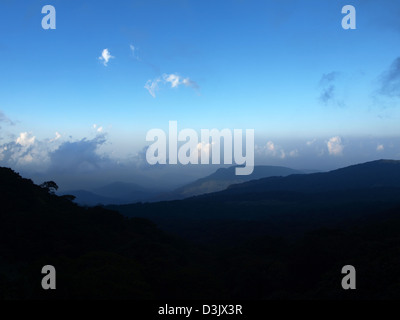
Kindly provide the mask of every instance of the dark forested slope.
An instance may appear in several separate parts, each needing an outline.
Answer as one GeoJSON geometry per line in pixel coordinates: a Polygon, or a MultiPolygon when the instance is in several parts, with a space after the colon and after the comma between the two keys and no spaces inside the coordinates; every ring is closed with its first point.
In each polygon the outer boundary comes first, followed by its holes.
{"type": "Polygon", "coordinates": [[[115,207],[133,218],[128,218],[102,207],[82,208],[73,203],[69,197],[59,197],[53,194],[51,188],[37,186],[7,168],[0,168],[0,299],[72,298],[85,299],[190,299],[202,298],[239,299],[400,299],[400,210],[398,190],[394,185],[366,187],[349,192],[341,190],[310,193],[281,191],[228,195],[224,193],[178,201],[115,207]],[[41,287],[41,270],[44,265],[53,265],[57,271],[57,289],[44,291],[41,287]],[[343,265],[354,265],[357,271],[357,291],[341,289],[342,270],[343,265]],[[158,229],[154,223],[140,217],[146,216],[162,226],[197,242],[189,242],[177,236],[170,236],[158,229]]]}
{"type": "Polygon", "coordinates": [[[213,296],[213,291],[221,293],[213,276],[208,273],[210,266],[208,262],[207,254],[188,247],[184,242],[166,235],[155,227],[152,222],[142,219],[128,219],[115,212],[98,207],[82,208],[73,203],[66,197],[59,197],[23,178],[8,168],[0,168],[0,298],[39,298],[43,297],[94,298],[135,298],[184,297],[191,298],[213,296]],[[54,265],[57,271],[57,289],[53,291],[44,291],[41,287],[41,268],[47,264],[54,265]],[[208,284],[204,285],[206,279],[208,284]]]}

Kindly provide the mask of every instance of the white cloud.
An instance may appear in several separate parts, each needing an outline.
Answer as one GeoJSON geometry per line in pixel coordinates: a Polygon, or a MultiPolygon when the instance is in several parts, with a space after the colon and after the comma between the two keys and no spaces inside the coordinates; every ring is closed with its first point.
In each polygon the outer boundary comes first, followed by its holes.
{"type": "Polygon", "coordinates": [[[271,141],[268,141],[266,145],[267,150],[272,151],[270,152],[275,152],[276,150],[275,144],[271,141]]]}
{"type": "Polygon", "coordinates": [[[93,124],[93,129],[98,133],[99,133],[103,132],[104,128],[103,127],[96,124],[93,124]]]}
{"type": "Polygon", "coordinates": [[[278,146],[271,141],[268,141],[266,147],[267,151],[267,155],[268,153],[273,156],[282,158],[283,160],[286,156],[285,151],[279,146],[278,146]]]}
{"type": "Polygon", "coordinates": [[[114,58],[116,58],[112,56],[107,48],[103,50],[101,56],[100,55],[99,60],[103,61],[104,66],[107,66],[110,59],[114,58]]]}
{"type": "Polygon", "coordinates": [[[327,146],[329,154],[331,155],[338,156],[343,154],[343,152],[344,146],[343,146],[341,138],[338,136],[337,136],[330,138],[327,142],[327,146]]]}
{"type": "Polygon", "coordinates": [[[56,141],[62,137],[60,133],[56,132],[55,135],[56,135],[55,138],[51,139],[50,142],[52,142],[56,141]]]}
{"type": "Polygon", "coordinates": [[[199,87],[197,83],[188,78],[186,78],[182,80],[182,82],[185,86],[195,88],[193,89],[198,89],[199,87]]]}
{"type": "MultiPolygon", "coordinates": [[[[41,140],[36,138],[32,133],[22,132],[13,140],[0,145],[0,166],[4,166],[37,172],[46,172],[57,169],[60,173],[64,170],[63,166],[67,163],[76,163],[76,169],[81,169],[87,167],[99,167],[109,160],[108,158],[97,154],[98,149],[106,142],[106,135],[103,131],[103,127],[94,124],[93,127],[96,132],[96,137],[91,140],[84,138],[77,141],[62,141],[62,135],[58,132],[55,133],[55,137],[41,140]]],[[[73,166],[68,169],[72,170],[73,166]]]]}
{"type": "Polygon", "coordinates": [[[159,87],[159,83],[168,84],[170,84],[171,88],[177,88],[181,85],[195,89],[198,89],[199,87],[197,83],[189,78],[183,78],[177,74],[163,74],[162,77],[159,77],[153,80],[148,80],[144,86],[149,92],[153,97],[155,97],[155,93],[158,89],[159,87]]]}
{"type": "Polygon", "coordinates": [[[265,146],[256,146],[256,150],[257,152],[263,154],[264,152],[267,156],[278,157],[282,159],[286,158],[286,154],[283,148],[277,145],[272,141],[268,141],[265,146]]]}
{"type": "Polygon", "coordinates": [[[22,132],[24,133],[20,133],[19,137],[17,138],[16,143],[24,147],[30,146],[30,145],[34,144],[36,137],[31,135],[31,134],[27,132],[22,132]]]}
{"type": "Polygon", "coordinates": [[[164,74],[163,77],[165,81],[171,83],[171,87],[174,88],[179,86],[180,84],[180,77],[178,75],[174,74],[164,74]]]}
{"type": "Polygon", "coordinates": [[[156,80],[148,80],[145,85],[144,88],[146,88],[151,95],[152,95],[154,99],[156,96],[155,94],[158,89],[158,83],[162,80],[158,79],[154,79],[156,80]]]}
{"type": "Polygon", "coordinates": [[[22,132],[15,141],[9,142],[0,146],[0,155],[1,165],[13,167],[28,166],[32,168],[34,167],[38,170],[45,166],[48,161],[48,151],[53,145],[48,143],[52,140],[38,141],[35,136],[31,134],[26,132],[22,132]]]}
{"type": "Polygon", "coordinates": [[[47,172],[51,171],[64,172],[81,171],[86,169],[101,168],[104,164],[109,162],[108,158],[100,155],[97,152],[99,147],[105,143],[106,139],[103,133],[99,133],[91,140],[83,139],[76,141],[60,141],[61,135],[56,132],[56,138],[40,140],[28,133],[22,132],[16,140],[0,145],[0,166],[6,166],[18,169],[29,170],[36,172],[47,172]]]}
{"type": "Polygon", "coordinates": [[[171,87],[173,88],[177,87],[182,84],[188,87],[193,87],[191,88],[197,89],[198,87],[197,83],[189,78],[183,78],[177,74],[163,74],[163,78],[165,82],[167,82],[171,83],[171,87]]]}
{"type": "Polygon", "coordinates": [[[106,136],[103,134],[99,134],[94,138],[90,140],[84,138],[77,141],[67,141],[62,143],[54,150],[48,152],[48,155],[50,164],[49,169],[51,170],[67,172],[79,172],[90,171],[97,168],[98,169],[102,167],[109,162],[109,157],[101,155],[97,152],[100,146],[106,142],[106,136]]]}
{"type": "Polygon", "coordinates": [[[383,144],[379,144],[376,149],[378,152],[381,151],[385,150],[384,149],[384,145],[383,144]]]}

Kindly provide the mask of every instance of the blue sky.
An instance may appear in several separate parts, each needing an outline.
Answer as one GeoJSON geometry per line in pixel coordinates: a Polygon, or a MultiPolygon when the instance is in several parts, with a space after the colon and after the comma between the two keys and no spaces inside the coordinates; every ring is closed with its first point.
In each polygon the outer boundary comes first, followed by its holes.
{"type": "MultiPolygon", "coordinates": [[[[400,3],[393,1],[335,1],[331,0],[275,1],[228,0],[222,1],[163,0],[121,1],[67,0],[25,1],[4,0],[0,5],[0,110],[4,120],[0,117],[0,144],[15,142],[25,132],[36,141],[50,141],[59,135],[59,143],[71,143],[106,133],[107,140],[96,153],[131,158],[146,145],[145,133],[152,128],[167,129],[169,120],[177,120],[180,128],[228,128],[255,129],[257,142],[264,150],[269,142],[280,143],[286,155],[296,150],[299,159],[301,147],[314,140],[319,141],[326,154],[331,155],[328,145],[331,138],[339,137],[341,144],[353,142],[336,159],[336,166],[356,160],[347,151],[363,142],[371,144],[371,151],[358,160],[369,160],[382,155],[375,152],[388,151],[388,144],[393,146],[387,157],[398,157],[400,125],[400,65],[395,64],[400,54],[400,3]],[[343,30],[341,8],[347,4],[354,5],[357,11],[357,30],[343,30]],[[57,30],[43,30],[41,7],[50,3],[56,8],[57,30]],[[152,96],[144,86],[158,80],[159,89],[152,96]],[[105,48],[113,56],[106,65],[99,58],[105,48]],[[177,79],[179,84],[173,87],[172,79],[177,79]],[[166,75],[175,77],[166,82],[166,75]]],[[[315,166],[322,149],[313,154],[309,151],[299,166],[306,167],[308,161],[315,166]]],[[[267,153],[261,161],[286,164],[279,158],[267,153]]]]}

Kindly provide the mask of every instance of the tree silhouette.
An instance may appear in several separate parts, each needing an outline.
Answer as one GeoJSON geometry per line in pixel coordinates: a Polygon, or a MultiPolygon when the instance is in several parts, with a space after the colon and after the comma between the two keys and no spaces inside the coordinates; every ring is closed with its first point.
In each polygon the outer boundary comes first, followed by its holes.
{"type": "Polygon", "coordinates": [[[58,186],[54,181],[46,181],[41,184],[40,187],[46,190],[50,193],[53,194],[57,191],[59,187],[58,186]]]}

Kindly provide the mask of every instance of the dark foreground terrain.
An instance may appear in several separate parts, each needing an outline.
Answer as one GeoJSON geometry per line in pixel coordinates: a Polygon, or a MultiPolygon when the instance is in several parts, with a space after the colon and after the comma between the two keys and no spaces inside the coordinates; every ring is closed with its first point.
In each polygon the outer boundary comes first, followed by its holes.
{"type": "Polygon", "coordinates": [[[203,298],[290,299],[400,299],[400,161],[377,161],[325,173],[295,175],[262,179],[232,186],[225,191],[177,201],[119,206],[86,208],[76,206],[68,196],[60,197],[53,194],[51,188],[38,186],[7,168],[0,168],[0,298],[6,299],[74,298],[83,299],[199,299],[203,298]],[[341,270],[344,265],[353,265],[357,271],[357,289],[344,291],[341,286],[341,270]],[[53,265],[57,271],[57,289],[45,291],[41,286],[43,265],[53,265]]]}

